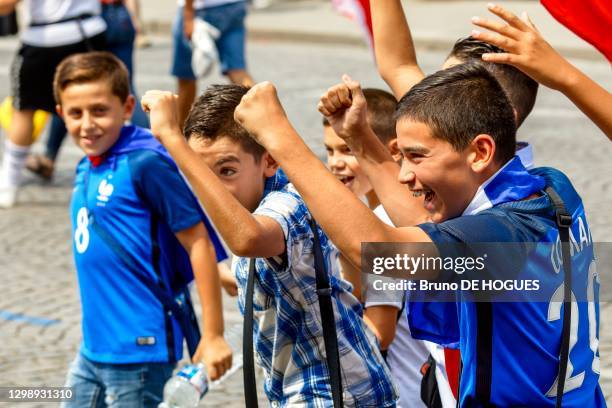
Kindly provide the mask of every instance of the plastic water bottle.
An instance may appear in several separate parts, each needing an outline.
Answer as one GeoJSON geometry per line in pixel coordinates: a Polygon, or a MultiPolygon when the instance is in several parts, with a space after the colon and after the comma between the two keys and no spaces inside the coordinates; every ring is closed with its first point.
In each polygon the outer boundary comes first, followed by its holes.
{"type": "Polygon", "coordinates": [[[164,387],[163,392],[164,401],[157,408],[196,408],[200,400],[209,390],[217,387],[226,379],[242,368],[243,363],[242,348],[242,324],[236,324],[226,329],[224,336],[233,352],[232,367],[219,379],[209,383],[206,367],[203,363],[187,365],[183,367],[172,377],[167,381],[164,387]]]}
{"type": "Polygon", "coordinates": [[[168,380],[164,387],[163,394],[164,402],[159,405],[159,408],[196,408],[200,400],[208,391],[208,380],[206,366],[202,363],[195,365],[186,365],[175,375],[168,380]]]}

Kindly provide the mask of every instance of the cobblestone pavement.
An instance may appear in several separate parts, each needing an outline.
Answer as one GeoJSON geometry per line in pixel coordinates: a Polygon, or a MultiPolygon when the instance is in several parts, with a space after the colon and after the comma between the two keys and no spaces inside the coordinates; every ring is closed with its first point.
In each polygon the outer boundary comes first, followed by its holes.
{"type": "MultiPolygon", "coordinates": [[[[28,175],[17,207],[0,214],[0,386],[63,385],[67,366],[75,354],[80,340],[80,310],[77,284],[70,251],[70,235],[67,211],[74,167],[80,157],[79,151],[69,141],[63,150],[56,178],[49,184],[43,184],[28,175]],[[18,317],[34,317],[39,320],[25,320],[18,317]]],[[[611,204],[612,144],[564,98],[554,92],[542,89],[536,108],[519,133],[534,145],[537,164],[557,167],[568,173],[584,198],[595,241],[612,241],[612,214],[609,209],[611,204]]],[[[347,72],[368,86],[383,86],[371,62],[371,56],[365,48],[255,41],[249,44],[249,61],[257,80],[272,79],[278,86],[280,95],[296,127],[318,154],[323,155],[320,118],[315,108],[318,97],[329,86],[335,83],[343,72],[347,72]]],[[[168,39],[155,39],[155,47],[139,52],[136,77],[139,91],[154,88],[172,90],[175,82],[167,75],[171,51],[168,39]]],[[[602,305],[601,333],[602,377],[601,382],[608,399],[612,403],[612,306],[602,305]]],[[[223,406],[227,408],[243,406],[241,373],[237,373],[203,400],[202,406],[223,406]]],[[[17,42],[13,39],[0,41],[0,96],[8,94],[9,64],[17,42]]],[[[611,84],[609,65],[603,62],[577,60],[577,64],[609,89],[611,84]]],[[[420,63],[431,73],[444,59],[444,53],[423,51],[420,55],[420,63]]],[[[241,319],[234,300],[225,297],[225,315],[229,325],[240,324],[241,319]]],[[[19,406],[51,406],[55,404],[19,404],[19,406]]],[[[207,83],[221,80],[218,76],[213,76],[207,83]]],[[[35,149],[43,149],[39,142],[35,149]]]]}

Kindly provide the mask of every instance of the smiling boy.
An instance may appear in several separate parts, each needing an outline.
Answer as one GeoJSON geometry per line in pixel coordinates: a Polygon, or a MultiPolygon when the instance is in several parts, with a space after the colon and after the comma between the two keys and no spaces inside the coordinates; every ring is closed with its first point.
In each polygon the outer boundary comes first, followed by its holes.
{"type": "Polygon", "coordinates": [[[179,295],[184,305],[189,303],[186,284],[194,275],[202,306],[203,334],[193,361],[205,361],[210,378],[219,378],[231,365],[231,351],[224,339],[219,277],[215,260],[215,250],[222,261],[225,255],[214,232],[199,209],[197,202],[168,155],[146,129],[123,125],[131,116],[135,101],[130,93],[127,69],[110,53],[93,52],[69,57],[60,64],[55,76],[54,89],[58,112],[64,119],[69,133],[86,155],[78,165],[70,208],[73,238],[73,249],[81,296],[83,341],[68,375],[67,385],[75,388],[75,398],[67,406],[86,407],[104,404],[126,407],[140,406],[155,407],[161,402],[163,386],[182,355],[184,337],[189,327],[181,323],[176,311],[162,301],[154,288],[172,299],[179,295]],[[171,195],[159,194],[164,190],[172,191],[171,195]]]}
{"type": "MultiPolygon", "coordinates": [[[[327,165],[330,171],[334,175],[358,197],[366,202],[372,210],[381,204],[366,174],[361,168],[360,164],[352,151],[345,141],[337,135],[327,119],[323,116],[323,140],[327,156],[327,165]]],[[[363,90],[370,109],[368,113],[368,122],[382,143],[390,149],[397,151],[397,146],[395,136],[395,130],[392,118],[396,103],[395,98],[387,92],[379,89],[368,88],[363,90]]],[[[362,278],[360,271],[347,261],[345,257],[340,255],[339,260],[343,277],[353,284],[353,294],[359,299],[363,301],[362,278]]],[[[377,334],[379,341],[381,337],[377,334]]],[[[383,350],[387,350],[385,345],[383,350]]]]}
{"type": "MultiPolygon", "coordinates": [[[[366,199],[369,207],[375,209],[380,203],[367,176],[361,168],[357,159],[346,142],[335,133],[328,120],[323,118],[323,135],[327,156],[327,165],[331,172],[339,179],[355,194],[366,199]]],[[[389,93],[381,89],[365,88],[363,92],[368,104],[368,122],[378,138],[393,155],[398,153],[394,123],[392,119],[396,104],[395,98],[389,93]]]]}
{"type": "MultiPolygon", "coordinates": [[[[364,303],[364,320],[376,335],[400,394],[398,406],[415,408],[424,406],[421,397],[422,366],[427,360],[431,349],[435,349],[435,344],[412,338],[404,306],[406,295],[403,291],[389,291],[383,294],[379,291],[367,290],[371,284],[371,275],[364,275],[341,254],[339,258],[342,275],[353,284],[353,293],[364,303]]],[[[327,165],[331,172],[346,186],[383,220],[392,226],[391,221],[382,207],[366,173],[361,167],[360,162],[345,140],[338,136],[328,120],[324,116],[324,143],[327,154],[327,165]]],[[[375,136],[397,162],[400,157],[397,142],[394,115],[397,102],[390,93],[381,89],[365,88],[363,94],[367,103],[367,121],[375,136]]]]}
{"type": "MultiPolygon", "coordinates": [[[[457,243],[469,246],[475,243],[542,242],[552,244],[559,240],[559,230],[550,194],[543,189],[552,187],[563,200],[572,219],[571,229],[575,237],[586,226],[584,207],[568,179],[557,170],[544,168],[527,171],[515,154],[515,123],[512,109],[502,88],[486,69],[479,64],[465,63],[431,75],[415,86],[400,100],[396,114],[398,142],[403,158],[399,180],[415,194],[424,196],[424,207],[432,221],[413,227],[394,228],[384,224],[320,164],[289,123],[272,85],[267,83],[258,84],[244,97],[235,114],[236,119],[276,159],[292,181],[327,234],[353,264],[361,265],[361,246],[363,242],[434,243],[441,258],[446,255],[443,244],[457,243]]],[[[558,397],[567,407],[606,406],[599,384],[599,353],[590,340],[597,335],[598,303],[591,308],[584,302],[577,304],[576,320],[581,322],[574,332],[564,388],[557,398],[560,346],[563,329],[560,313],[550,313],[561,303],[554,300],[559,288],[563,289],[563,276],[546,261],[552,254],[544,253],[541,259],[513,259],[514,253],[505,253],[505,259],[525,262],[523,271],[540,280],[544,296],[550,296],[551,302],[491,303],[458,302],[460,331],[459,339],[463,365],[459,397],[461,406],[554,406],[558,397]]],[[[368,130],[366,104],[358,83],[345,78],[349,91],[331,95],[323,101],[325,113],[337,132],[345,137],[368,130]]],[[[592,246],[587,244],[582,252],[575,251],[571,259],[574,288],[579,294],[598,287],[590,266],[593,260],[592,246]]],[[[502,272],[492,267],[486,271],[494,276],[502,272]]]]}
{"type": "Polygon", "coordinates": [[[328,270],[337,336],[339,360],[342,379],[344,405],[352,407],[395,407],[396,391],[373,336],[361,318],[361,304],[351,293],[351,285],[341,278],[337,265],[337,250],[317,226],[314,232],[310,226],[311,215],[303,201],[267,151],[251,139],[248,134],[234,119],[234,110],[249,89],[238,85],[214,85],[198,98],[185,123],[184,138],[178,126],[177,97],[168,92],[150,91],[143,96],[143,106],[151,112],[152,132],[162,141],[194,188],[201,202],[235,257],[233,264],[239,287],[239,304],[243,314],[250,258],[255,258],[254,311],[253,340],[257,363],[265,370],[264,389],[272,406],[291,407],[295,406],[326,407],[333,405],[331,385],[325,352],[325,343],[315,280],[314,233],[319,235],[323,260],[328,270]]]}

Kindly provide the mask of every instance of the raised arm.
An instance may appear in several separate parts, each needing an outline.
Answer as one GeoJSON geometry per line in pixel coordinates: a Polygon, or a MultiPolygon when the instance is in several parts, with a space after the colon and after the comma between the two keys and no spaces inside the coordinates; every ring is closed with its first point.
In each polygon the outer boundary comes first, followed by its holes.
{"type": "Polygon", "coordinates": [[[357,267],[361,267],[361,242],[430,242],[429,237],[418,227],[393,228],[386,225],[340,181],[327,170],[324,165],[306,145],[289,122],[277,96],[274,86],[269,81],[255,85],[243,98],[235,113],[235,119],[262,145],[267,149],[278,162],[304,199],[310,211],[329,237],[345,256],[357,267]]]}
{"type": "Polygon", "coordinates": [[[178,125],[178,117],[176,103],[176,96],[169,92],[157,91],[148,91],[142,98],[143,109],[150,112],[151,126],[152,132],[164,145],[188,180],[211,220],[233,253],[238,256],[266,258],[282,254],[285,249],[285,240],[283,232],[279,224],[269,217],[252,215],[226,188],[214,173],[196,153],[190,148],[183,136],[178,125]]]}
{"type": "Polygon", "coordinates": [[[408,24],[400,0],[371,0],[370,5],[372,18],[375,54],[378,70],[381,76],[389,86],[398,100],[414,85],[422,80],[424,74],[418,65],[415,49],[408,24]]]}
{"type": "Polygon", "coordinates": [[[507,53],[491,54],[483,54],[482,58],[486,61],[512,65],[542,84],[563,93],[605,133],[608,138],[612,141],[612,94],[599,85],[566,60],[546,42],[525,13],[521,19],[501,6],[489,5],[489,11],[503,19],[507,24],[491,20],[474,17],[472,21],[475,25],[491,30],[495,33],[475,31],[471,35],[476,38],[490,43],[504,49],[507,53]]]}
{"type": "Polygon", "coordinates": [[[407,187],[398,182],[400,167],[394,160],[387,148],[374,133],[367,121],[367,110],[366,101],[360,86],[356,81],[351,80],[348,76],[343,76],[343,83],[330,88],[322,97],[318,107],[319,111],[326,116],[337,135],[345,140],[358,161],[362,169],[367,176],[379,199],[395,226],[414,226],[427,220],[427,213],[424,209],[422,199],[415,198],[407,187]]]}

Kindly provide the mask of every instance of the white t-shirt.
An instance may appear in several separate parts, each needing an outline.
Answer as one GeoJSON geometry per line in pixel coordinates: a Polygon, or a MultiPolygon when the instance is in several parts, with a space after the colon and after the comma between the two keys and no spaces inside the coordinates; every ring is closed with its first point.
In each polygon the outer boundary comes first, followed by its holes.
{"type": "Polygon", "coordinates": [[[27,28],[21,32],[20,40],[25,44],[41,47],[54,47],[77,43],[84,39],[76,20],[67,22],[33,27],[29,27],[30,23],[49,23],[90,13],[93,17],[82,20],[82,26],[86,37],[90,38],[103,32],[107,27],[101,16],[101,6],[99,0],[24,0],[25,21],[27,28]]]}
{"type": "MultiPolygon", "coordinates": [[[[420,371],[422,366],[427,360],[430,353],[436,361],[436,377],[443,406],[447,408],[455,408],[456,402],[450,389],[446,375],[444,357],[444,349],[439,345],[426,341],[414,339],[411,335],[405,310],[404,308],[397,323],[395,336],[387,351],[387,362],[391,370],[392,376],[399,389],[400,397],[397,406],[402,408],[425,407],[420,395],[422,376],[420,371]]],[[[394,225],[381,204],[373,210],[376,216],[388,225],[394,225]]],[[[367,291],[365,307],[375,306],[378,302],[367,302],[367,291]]]]}
{"type": "MultiPolygon", "coordinates": [[[[200,9],[214,7],[237,2],[243,1],[245,0],[193,0],[193,9],[200,9]]],[[[179,7],[183,7],[185,4],[185,0],[178,0],[177,3],[179,7]]]]}

